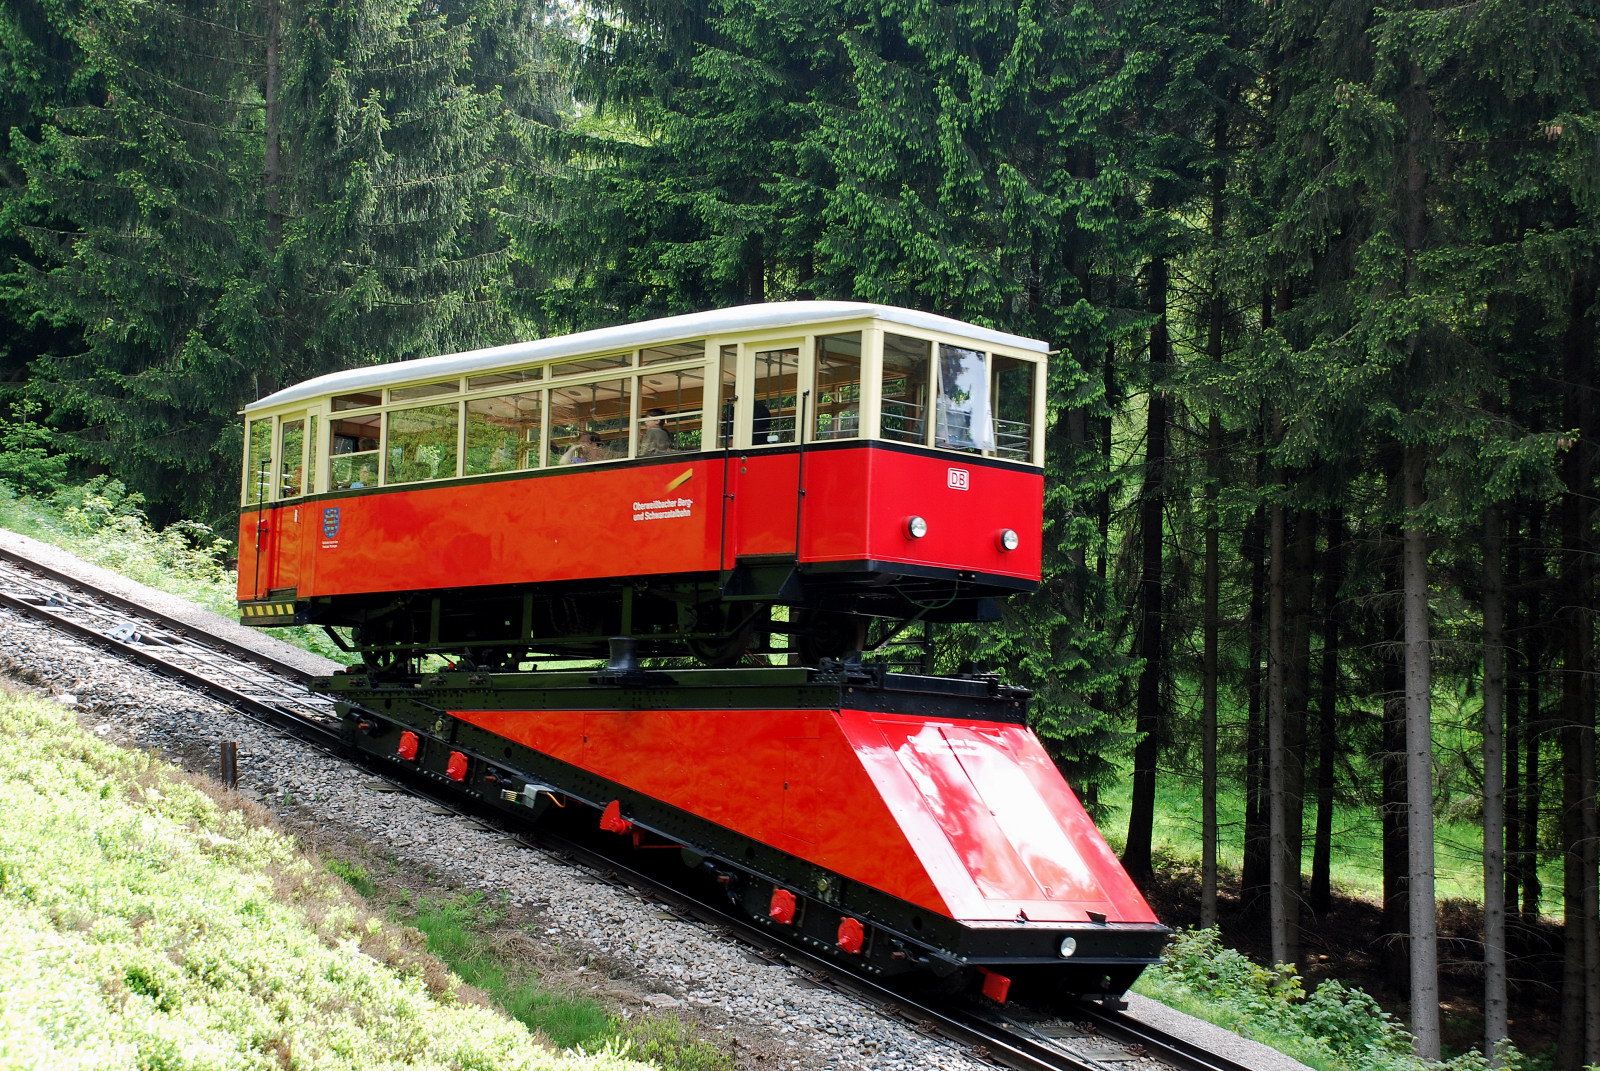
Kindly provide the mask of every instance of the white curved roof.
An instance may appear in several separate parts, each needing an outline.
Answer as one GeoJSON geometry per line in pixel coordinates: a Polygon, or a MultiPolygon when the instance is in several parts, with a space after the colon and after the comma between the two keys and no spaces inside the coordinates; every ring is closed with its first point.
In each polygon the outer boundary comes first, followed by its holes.
{"type": "Polygon", "coordinates": [[[748,305],[675,316],[453,354],[362,367],[329,374],[290,386],[246,406],[246,413],[334,394],[371,390],[421,380],[473,374],[542,361],[771,328],[799,327],[812,324],[869,317],[909,327],[955,334],[978,341],[1045,354],[1047,343],[927,313],[888,305],[841,301],[793,301],[748,305]]]}

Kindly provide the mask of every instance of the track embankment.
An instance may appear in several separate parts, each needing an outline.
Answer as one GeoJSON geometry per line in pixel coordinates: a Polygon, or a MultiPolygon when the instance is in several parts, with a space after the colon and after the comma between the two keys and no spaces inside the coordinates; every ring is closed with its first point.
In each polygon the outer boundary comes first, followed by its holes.
{"type": "Polygon", "coordinates": [[[239,745],[239,792],[269,808],[279,821],[323,853],[362,859],[407,897],[479,894],[498,909],[548,981],[603,997],[625,1017],[671,1010],[721,1039],[743,1067],[961,1069],[985,1066],[1121,1071],[1168,1066],[1186,1071],[1305,1071],[1283,1055],[1146,1001],[1130,1015],[1103,1017],[1084,1009],[941,1009],[874,993],[791,950],[762,948],[762,935],[744,935],[753,948],[729,940],[744,924],[713,911],[689,910],[668,891],[601,859],[573,865],[583,852],[540,850],[502,824],[474,819],[446,800],[432,801],[339,756],[325,698],[304,691],[310,676],[331,672],[333,664],[24,537],[0,531],[0,558],[27,563],[21,573],[0,559],[0,658],[0,669],[78,708],[87,727],[105,739],[160,753],[198,771],[213,768],[222,741],[239,745]]]}

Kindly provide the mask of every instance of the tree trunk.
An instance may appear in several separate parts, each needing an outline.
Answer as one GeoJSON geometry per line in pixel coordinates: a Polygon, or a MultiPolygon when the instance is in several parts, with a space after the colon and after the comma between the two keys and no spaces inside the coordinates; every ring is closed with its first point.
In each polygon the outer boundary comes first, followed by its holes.
{"type": "Polygon", "coordinates": [[[263,175],[264,197],[267,210],[268,249],[276,248],[281,234],[281,191],[282,175],[281,152],[281,19],[280,0],[267,0],[266,9],[264,110],[264,168],[263,175]]]}
{"type": "Polygon", "coordinates": [[[1137,688],[1134,761],[1129,821],[1123,864],[1134,882],[1145,889],[1153,877],[1152,846],[1157,764],[1161,734],[1164,728],[1163,691],[1165,672],[1163,629],[1163,537],[1167,418],[1164,372],[1171,359],[1166,317],[1168,274],[1166,262],[1158,257],[1149,266],[1149,309],[1156,318],[1150,332],[1151,384],[1149,394],[1144,482],[1141,494],[1140,523],[1141,552],[1139,653],[1144,663],[1137,688]]]}
{"type": "MultiPolygon", "coordinates": [[[[1408,992],[1410,979],[1409,950],[1408,844],[1406,810],[1404,627],[1400,603],[1403,584],[1400,553],[1387,553],[1385,589],[1389,594],[1381,616],[1381,672],[1383,701],[1383,737],[1381,822],[1382,836],[1383,901],[1379,956],[1387,983],[1394,992],[1408,992]]],[[[1385,542],[1398,550],[1397,533],[1389,529],[1385,534],[1385,542]]],[[[1397,491],[1401,476],[1397,468],[1389,473],[1397,491]]]]}
{"type": "MultiPolygon", "coordinates": [[[[1270,564],[1268,606],[1267,699],[1267,759],[1268,775],[1270,951],[1273,964],[1292,963],[1288,913],[1288,865],[1286,740],[1285,681],[1285,568],[1288,555],[1285,510],[1281,500],[1284,489],[1283,469],[1277,465],[1274,482],[1274,500],[1270,507],[1270,564]]],[[[1283,433],[1281,415],[1273,413],[1273,440],[1278,441],[1283,433]]]]}
{"type": "MultiPolygon", "coordinates": [[[[1220,578],[1218,494],[1221,477],[1222,428],[1219,414],[1215,408],[1209,413],[1207,432],[1207,480],[1205,490],[1205,535],[1202,626],[1203,651],[1201,717],[1202,771],[1202,877],[1200,924],[1202,928],[1218,925],[1217,854],[1218,825],[1217,722],[1219,599],[1220,578]]],[[[1211,170],[1211,236],[1213,251],[1221,251],[1226,209],[1223,157],[1227,135],[1227,110],[1216,109],[1213,133],[1214,160],[1211,170]]],[[[1208,311],[1207,354],[1213,364],[1220,364],[1223,354],[1223,336],[1226,302],[1219,275],[1213,274],[1208,311]]]]}
{"type": "MultiPolygon", "coordinates": [[[[1542,804],[1541,734],[1545,731],[1541,682],[1542,658],[1542,636],[1539,628],[1530,627],[1525,635],[1523,663],[1525,670],[1524,794],[1522,802],[1522,838],[1524,857],[1521,916],[1524,925],[1531,925],[1539,919],[1543,884],[1538,872],[1539,816],[1542,804]]],[[[1531,626],[1543,626],[1544,592],[1547,580],[1542,532],[1544,508],[1540,505],[1533,509],[1529,522],[1530,582],[1525,618],[1531,626]]]]}
{"type": "Polygon", "coordinates": [[[1520,810],[1521,790],[1519,742],[1523,731],[1523,706],[1526,693],[1517,640],[1521,624],[1519,593],[1521,582],[1521,509],[1514,506],[1507,525],[1509,534],[1506,547],[1507,565],[1502,594],[1505,611],[1504,632],[1506,694],[1505,711],[1505,778],[1504,837],[1505,863],[1504,906],[1507,913],[1507,952],[1509,957],[1516,942],[1509,915],[1518,906],[1522,860],[1520,810]]]}
{"type": "Polygon", "coordinates": [[[1244,556],[1250,567],[1251,589],[1246,621],[1247,655],[1243,681],[1247,699],[1246,782],[1246,806],[1243,859],[1241,874],[1240,903],[1242,910],[1253,911],[1270,887],[1268,854],[1269,836],[1267,827],[1264,693],[1261,669],[1266,608],[1266,566],[1263,543],[1265,520],[1262,507],[1258,506],[1247,525],[1243,542],[1244,556]]]}
{"type": "Polygon", "coordinates": [[[1483,711],[1484,963],[1485,1053],[1497,1067],[1496,1045],[1508,1036],[1504,834],[1505,826],[1504,672],[1502,555],[1504,522],[1500,508],[1492,504],[1484,513],[1482,614],[1483,618],[1483,711]]]}
{"type": "Polygon", "coordinates": [[[1313,512],[1296,510],[1286,521],[1287,556],[1284,583],[1285,620],[1284,673],[1285,740],[1284,745],[1285,796],[1285,920],[1290,962],[1300,962],[1300,920],[1303,889],[1304,830],[1308,735],[1307,730],[1311,680],[1310,640],[1314,615],[1313,600],[1319,517],[1313,512]]]}
{"type": "Polygon", "coordinates": [[[1408,866],[1412,1020],[1415,1053],[1424,1060],[1439,1060],[1441,1050],[1437,964],[1431,721],[1431,647],[1428,592],[1427,535],[1419,515],[1425,500],[1426,453],[1422,446],[1406,446],[1403,464],[1406,516],[1403,538],[1406,717],[1408,866]]]}
{"type": "Polygon", "coordinates": [[[1594,691],[1591,677],[1594,643],[1592,546],[1594,480],[1592,411],[1595,284],[1587,272],[1579,272],[1573,281],[1563,365],[1563,423],[1579,432],[1563,460],[1561,589],[1564,606],[1558,616],[1563,637],[1562,704],[1565,959],[1562,1022],[1558,1046],[1558,1067],[1573,1068],[1600,1062],[1600,886],[1597,881],[1600,816],[1596,814],[1595,789],[1594,691]]]}
{"type": "Polygon", "coordinates": [[[1332,909],[1331,880],[1331,843],[1336,775],[1337,727],[1336,709],[1338,690],[1340,644],[1340,617],[1338,595],[1344,572],[1344,519],[1342,509],[1335,507],[1328,511],[1326,521],[1327,544],[1322,578],[1323,644],[1319,693],[1318,736],[1317,806],[1311,880],[1307,901],[1314,911],[1325,914],[1332,909]]]}

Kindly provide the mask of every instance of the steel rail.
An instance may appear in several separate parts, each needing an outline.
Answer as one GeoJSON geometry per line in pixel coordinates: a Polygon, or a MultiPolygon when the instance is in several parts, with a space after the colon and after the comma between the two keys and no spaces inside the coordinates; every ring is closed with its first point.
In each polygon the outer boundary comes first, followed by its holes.
{"type": "MultiPolygon", "coordinates": [[[[191,637],[165,633],[139,616],[138,608],[109,610],[63,591],[53,591],[19,568],[9,554],[0,564],[0,605],[18,610],[81,639],[145,665],[243,713],[251,719],[325,747],[340,747],[340,734],[332,719],[334,703],[296,681],[286,681],[274,671],[283,664],[267,658],[268,666],[248,662],[194,641],[191,637]]],[[[96,596],[108,595],[78,580],[79,591],[92,590],[96,596]]]]}
{"type": "MultiPolygon", "coordinates": [[[[85,582],[0,548],[0,603],[188,685],[263,725],[295,737],[413,795],[493,829],[526,846],[663,905],[678,917],[702,923],[755,949],[763,957],[801,971],[814,983],[831,985],[922,1031],[968,1046],[973,1056],[1022,1071],[1105,1071],[1110,1064],[1072,1053],[1070,1039],[1054,1039],[998,1011],[981,1011],[958,1002],[927,1002],[849,970],[826,958],[785,941],[748,920],[610,856],[467,797],[458,796],[432,780],[383,764],[344,744],[337,727],[331,723],[332,701],[306,688],[309,676],[289,665],[85,582]],[[269,673],[280,678],[267,688],[250,679],[246,691],[216,677],[257,678],[269,673]],[[73,615],[131,618],[110,628],[73,619],[73,615]],[[43,578],[112,606],[110,610],[38,582],[43,578]],[[180,635],[165,636],[148,625],[153,618],[180,635]]],[[[1152,1027],[1082,1002],[1052,1009],[1064,1017],[1091,1023],[1108,1039],[1122,1038],[1180,1071],[1250,1071],[1242,1065],[1152,1027]]]]}
{"type": "Polygon", "coordinates": [[[97,600],[132,616],[164,626],[181,638],[190,639],[190,632],[204,637],[204,646],[214,647],[242,661],[264,666],[276,674],[308,687],[313,675],[255,649],[208,631],[192,622],[175,617],[99,587],[83,579],[38,563],[11,549],[0,546],[0,578],[5,576],[4,565],[9,564],[29,574],[32,579],[48,579],[64,586],[71,592],[89,593],[97,600]]]}
{"type": "Polygon", "coordinates": [[[1117,1036],[1143,1047],[1147,1053],[1182,1071],[1250,1071],[1244,1065],[1209,1051],[1194,1043],[1143,1023],[1127,1015],[1107,1012],[1089,1005],[1078,1005],[1074,1012],[1084,1021],[1091,1023],[1110,1036],[1117,1036]]]}

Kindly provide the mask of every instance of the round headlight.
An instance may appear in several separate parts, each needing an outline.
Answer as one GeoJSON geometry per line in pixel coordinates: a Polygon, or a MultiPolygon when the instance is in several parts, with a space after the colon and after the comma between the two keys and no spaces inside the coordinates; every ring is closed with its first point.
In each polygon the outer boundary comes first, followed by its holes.
{"type": "Polygon", "coordinates": [[[905,530],[908,537],[914,539],[922,538],[927,534],[928,525],[925,519],[920,516],[910,516],[905,523],[905,530]]]}
{"type": "Polygon", "coordinates": [[[1008,529],[1003,529],[996,534],[996,545],[1003,551],[1015,551],[1020,544],[1020,538],[1014,530],[1008,529]]]}
{"type": "Polygon", "coordinates": [[[1070,935],[1062,939],[1059,947],[1060,955],[1064,958],[1070,957],[1075,953],[1077,945],[1076,939],[1070,935]]]}

